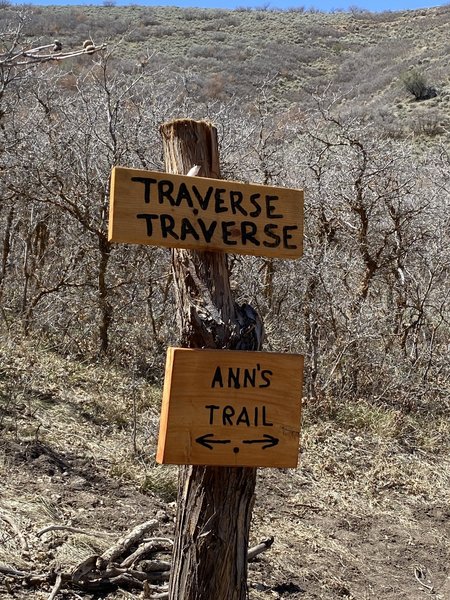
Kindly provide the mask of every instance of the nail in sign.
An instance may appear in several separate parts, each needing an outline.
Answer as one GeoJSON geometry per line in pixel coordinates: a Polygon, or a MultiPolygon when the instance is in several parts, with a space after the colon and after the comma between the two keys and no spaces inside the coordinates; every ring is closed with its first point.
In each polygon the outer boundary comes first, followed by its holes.
{"type": "Polygon", "coordinates": [[[157,458],[159,463],[232,466],[296,467],[298,458],[303,368],[303,357],[299,355],[241,351],[168,348],[157,458]]]}

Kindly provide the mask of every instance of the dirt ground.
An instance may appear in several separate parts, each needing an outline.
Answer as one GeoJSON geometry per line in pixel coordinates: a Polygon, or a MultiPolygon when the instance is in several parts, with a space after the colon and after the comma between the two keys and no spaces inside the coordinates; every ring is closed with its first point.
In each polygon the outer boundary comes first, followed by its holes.
{"type": "MultiPolygon", "coordinates": [[[[287,598],[294,600],[339,599],[376,600],[450,600],[450,457],[435,431],[433,448],[427,449],[411,437],[389,435],[374,428],[352,427],[335,419],[318,420],[305,410],[300,461],[298,469],[260,469],[251,535],[252,545],[273,535],[273,546],[249,565],[249,599],[256,600],[287,598]]],[[[0,373],[0,566],[33,573],[69,572],[87,556],[104,551],[132,527],[159,515],[160,525],[154,536],[174,538],[176,468],[159,467],[153,461],[158,415],[157,391],[144,384],[123,380],[122,375],[98,366],[80,367],[75,361],[59,359],[28,347],[13,356],[5,351],[0,373]],[[130,385],[139,400],[132,427],[121,415],[130,416],[130,385]],[[52,525],[71,527],[84,533],[63,529],[41,533],[42,528],[52,525]]],[[[52,589],[51,582],[31,589],[22,579],[0,572],[0,598],[48,600],[52,589]]],[[[106,599],[142,598],[142,592],[116,589],[102,596],[62,587],[56,599],[106,599]]],[[[446,435],[446,416],[440,423],[442,436],[446,435]]]]}

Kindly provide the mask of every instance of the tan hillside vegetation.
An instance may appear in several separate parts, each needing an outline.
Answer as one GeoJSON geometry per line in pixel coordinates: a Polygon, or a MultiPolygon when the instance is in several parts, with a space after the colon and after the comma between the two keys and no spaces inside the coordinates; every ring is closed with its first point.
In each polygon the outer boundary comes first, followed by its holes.
{"type": "MultiPolygon", "coordinates": [[[[80,45],[87,38],[117,46],[122,68],[132,72],[149,61],[182,78],[187,89],[199,99],[210,101],[230,99],[235,93],[241,98],[254,97],[255,87],[263,83],[273,92],[275,105],[288,106],[293,102],[308,103],[308,94],[330,87],[344,97],[347,108],[373,117],[378,127],[386,127],[394,136],[409,133],[438,133],[448,126],[450,89],[448,29],[450,25],[450,7],[444,6],[412,11],[372,13],[354,8],[349,11],[330,14],[300,9],[285,11],[259,10],[223,10],[165,7],[113,6],[37,7],[27,11],[26,35],[32,38],[60,39],[64,47],[80,45]],[[414,71],[440,93],[426,105],[418,106],[404,84],[405,76],[414,71]]],[[[5,23],[9,18],[9,10],[2,10],[1,20],[5,23]]]]}

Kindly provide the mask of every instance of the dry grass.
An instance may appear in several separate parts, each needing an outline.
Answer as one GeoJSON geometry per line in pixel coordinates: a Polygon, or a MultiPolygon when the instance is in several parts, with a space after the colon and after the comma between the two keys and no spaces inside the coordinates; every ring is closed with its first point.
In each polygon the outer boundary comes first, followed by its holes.
{"type": "Polygon", "coordinates": [[[450,545],[450,530],[448,521],[450,496],[450,464],[447,451],[437,457],[415,449],[406,450],[398,440],[381,437],[368,433],[337,430],[335,425],[321,423],[304,429],[301,463],[298,470],[285,473],[261,473],[260,482],[265,494],[259,497],[255,520],[257,529],[276,534],[277,542],[272,555],[265,560],[270,564],[271,581],[295,581],[304,591],[297,598],[374,598],[405,599],[420,598],[421,590],[414,578],[414,565],[425,565],[439,598],[448,572],[448,549],[450,545]]]}
{"type": "MultiPolygon", "coordinates": [[[[79,455],[96,463],[104,463],[111,475],[118,479],[127,479],[143,486],[154,466],[155,440],[157,435],[159,414],[160,389],[115,367],[105,364],[83,363],[71,358],[63,358],[47,347],[42,340],[24,338],[10,334],[2,335],[0,351],[0,395],[2,407],[0,418],[3,440],[8,439],[21,444],[43,444],[55,453],[79,455]]],[[[8,458],[3,456],[3,472],[7,471],[8,458]]]]}
{"type": "MultiPolygon", "coordinates": [[[[397,600],[420,598],[425,589],[414,576],[417,564],[425,569],[434,587],[436,600],[446,600],[442,593],[448,572],[450,484],[449,436],[450,420],[444,414],[436,418],[402,413],[390,407],[374,406],[361,400],[338,409],[332,419],[319,418],[312,406],[305,410],[300,467],[295,470],[260,469],[252,532],[253,542],[275,535],[274,547],[250,566],[251,600],[287,597],[302,600],[347,598],[397,600]]],[[[3,333],[0,352],[1,442],[0,447],[1,511],[12,518],[28,543],[25,552],[20,539],[8,523],[0,522],[0,561],[20,569],[39,571],[56,567],[68,570],[91,554],[103,551],[129,524],[145,520],[161,506],[171,515],[166,535],[172,535],[173,503],[177,470],[154,464],[159,389],[106,364],[85,364],[60,356],[40,341],[3,333]],[[38,530],[50,524],[71,524],[87,533],[51,532],[38,537],[38,530]],[[132,403],[138,404],[134,453],[132,403]]],[[[46,594],[29,595],[24,589],[17,598],[44,598],[46,594]]],[[[125,591],[107,596],[115,599],[131,597],[125,591]]]]}

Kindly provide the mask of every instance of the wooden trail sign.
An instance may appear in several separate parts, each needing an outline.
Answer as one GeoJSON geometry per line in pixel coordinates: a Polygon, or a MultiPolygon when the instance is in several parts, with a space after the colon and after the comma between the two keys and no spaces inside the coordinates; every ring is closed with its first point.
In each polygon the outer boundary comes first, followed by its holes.
{"type": "Polygon", "coordinates": [[[217,251],[280,258],[299,258],[302,253],[303,227],[303,190],[249,184],[201,177],[185,176],[115,167],[111,177],[109,240],[115,242],[144,244],[209,251],[217,251]]]}
{"type": "Polygon", "coordinates": [[[262,352],[168,348],[157,460],[162,463],[230,466],[296,467],[298,457],[303,359],[300,355],[262,352]]]}

